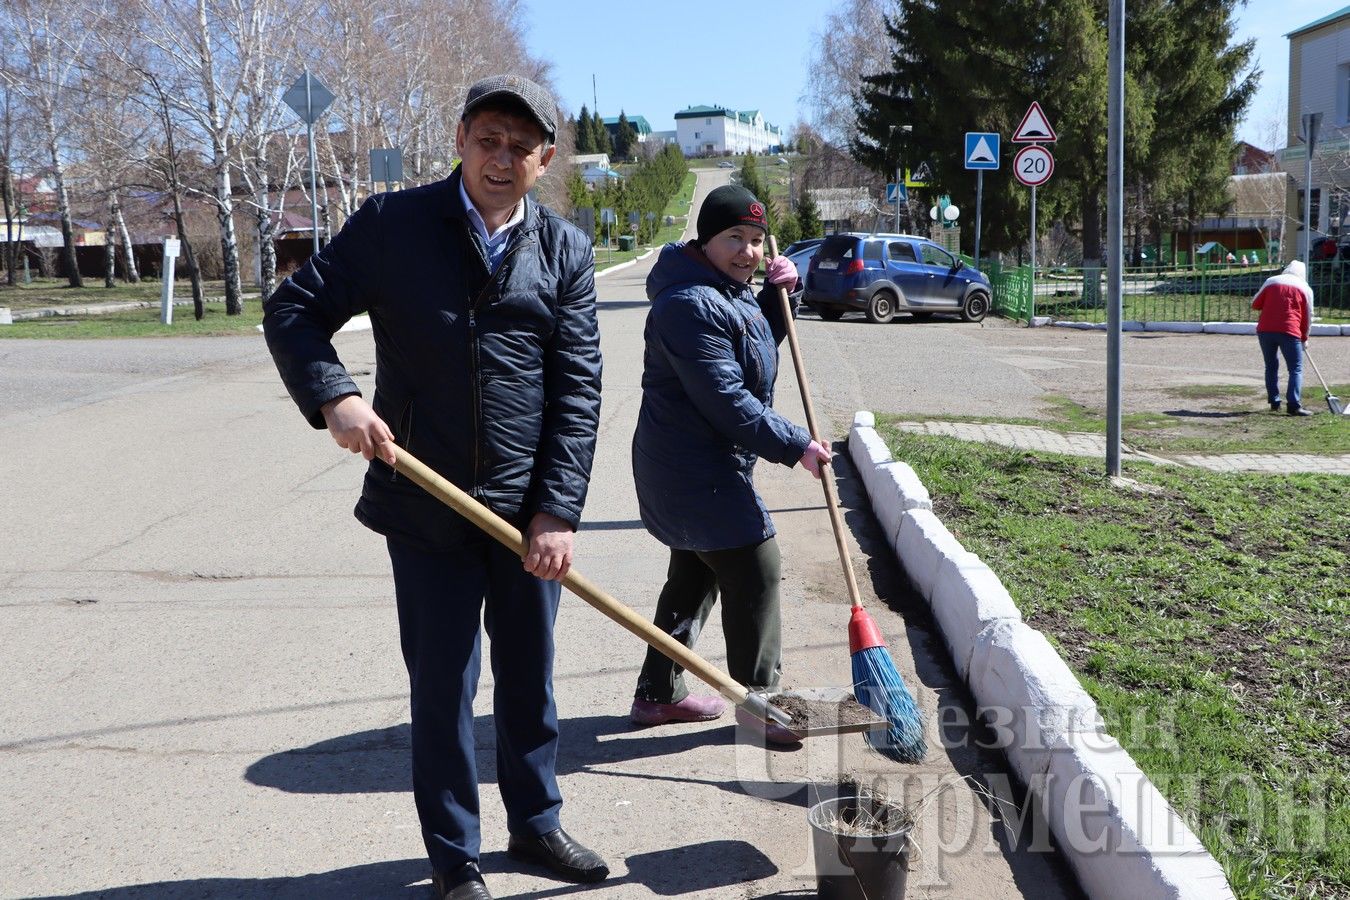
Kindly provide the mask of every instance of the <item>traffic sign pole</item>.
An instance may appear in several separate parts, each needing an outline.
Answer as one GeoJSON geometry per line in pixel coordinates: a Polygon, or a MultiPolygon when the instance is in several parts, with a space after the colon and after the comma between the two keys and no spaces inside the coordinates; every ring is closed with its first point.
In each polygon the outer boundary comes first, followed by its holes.
{"type": "Polygon", "coordinates": [[[1036,186],[1032,185],[1031,190],[1030,215],[1031,243],[1030,248],[1030,266],[1031,270],[1030,289],[1030,303],[1028,315],[1028,325],[1035,314],[1035,300],[1036,266],[1037,254],[1036,250],[1037,240],[1037,195],[1036,186]]]}
{"type": "Polygon", "coordinates": [[[979,169],[977,173],[977,201],[975,219],[974,252],[975,267],[978,271],[980,265],[980,253],[982,213],[983,170],[979,169]]]}

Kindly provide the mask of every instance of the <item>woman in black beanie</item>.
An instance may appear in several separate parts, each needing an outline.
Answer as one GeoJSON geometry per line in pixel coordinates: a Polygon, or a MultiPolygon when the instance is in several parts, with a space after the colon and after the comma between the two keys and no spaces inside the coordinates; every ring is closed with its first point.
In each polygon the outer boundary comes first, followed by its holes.
{"type": "MultiPolygon", "coordinates": [[[[646,282],[652,306],[646,323],[642,405],[631,451],[643,526],[671,550],[667,581],[658,600],[655,624],[691,648],[720,593],[730,676],[752,690],[777,688],[781,673],[780,560],[773,523],[752,482],[753,467],[760,457],[792,467],[799,463],[817,478],[830,452],[772,409],[779,345],[786,333],[777,284],[791,289],[797,281],[796,267],[782,255],[768,264],[764,286],[756,296],[750,283],[763,258],[767,223],[764,206],[745,188],[727,185],[711,191],[699,210],[696,241],[666,245],[646,282]]],[[[639,724],[710,720],[721,715],[726,705],[719,697],[689,694],[680,667],[652,648],[648,650],[629,717],[639,724]]],[[[771,744],[796,743],[793,733],[771,723],[764,734],[771,744]]],[[[755,719],[741,718],[748,726],[766,728],[755,719]]]]}

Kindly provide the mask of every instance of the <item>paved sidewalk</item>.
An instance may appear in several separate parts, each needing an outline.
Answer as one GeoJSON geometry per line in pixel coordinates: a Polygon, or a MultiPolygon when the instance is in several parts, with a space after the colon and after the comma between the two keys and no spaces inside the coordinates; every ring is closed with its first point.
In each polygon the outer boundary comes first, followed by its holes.
{"type": "MultiPolygon", "coordinates": [[[[993,443],[1009,447],[1087,457],[1105,457],[1106,441],[1104,435],[1076,432],[1066,433],[1028,426],[998,423],[990,424],[930,421],[917,423],[898,423],[899,430],[916,433],[948,436],[964,440],[993,443]]],[[[1164,458],[1126,448],[1122,451],[1125,457],[1165,464],[1181,464],[1222,472],[1258,472],[1274,474],[1308,473],[1350,475],[1350,454],[1335,456],[1321,456],[1306,454],[1182,454],[1164,458]]]]}

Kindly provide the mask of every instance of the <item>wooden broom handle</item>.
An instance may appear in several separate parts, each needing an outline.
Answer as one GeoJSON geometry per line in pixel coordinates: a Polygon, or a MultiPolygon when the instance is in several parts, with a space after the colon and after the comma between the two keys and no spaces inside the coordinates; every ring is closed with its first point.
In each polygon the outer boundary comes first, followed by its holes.
{"type": "MultiPolygon", "coordinates": [[[[815,415],[802,354],[800,348],[787,289],[781,284],[776,286],[780,301],[791,354],[805,412],[808,428],[812,438],[824,446],[828,444],[819,428],[815,415]]],[[[851,604],[854,608],[862,606],[861,599],[845,535],[844,523],[840,513],[833,481],[826,463],[820,479],[824,493],[837,549],[843,570],[851,604]]],[[[770,260],[778,256],[776,238],[770,234],[767,238],[768,253],[770,260]]]]}
{"type": "MultiPolygon", "coordinates": [[[[747,689],[697,654],[643,618],[630,608],[587,579],[573,567],[562,580],[562,584],[579,597],[706,683],[737,705],[745,705],[750,694],[747,689]]],[[[489,535],[524,558],[529,544],[519,530],[458,487],[428,467],[403,448],[395,445],[396,469],[452,508],[489,535]]]]}

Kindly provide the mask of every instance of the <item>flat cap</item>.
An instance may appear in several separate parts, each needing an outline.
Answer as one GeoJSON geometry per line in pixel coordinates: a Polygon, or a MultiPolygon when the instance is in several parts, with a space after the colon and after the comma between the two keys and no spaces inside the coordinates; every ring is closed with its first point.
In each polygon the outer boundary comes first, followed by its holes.
{"type": "Polygon", "coordinates": [[[496,75],[478,81],[469,88],[461,116],[466,117],[476,108],[489,100],[509,98],[524,106],[546,133],[550,141],[556,137],[556,105],[549,92],[533,81],[517,75],[496,75]]]}

